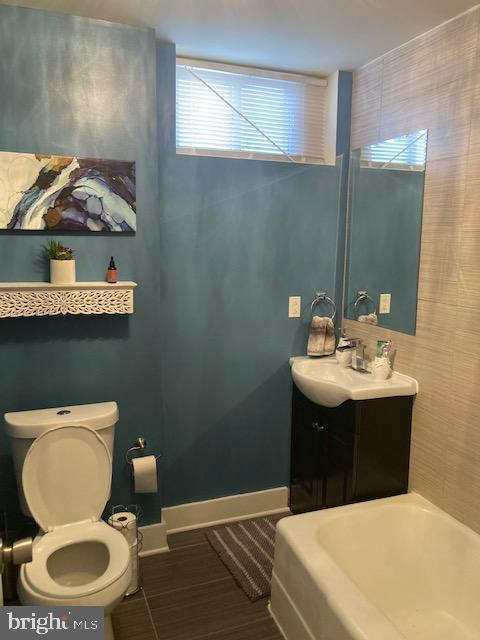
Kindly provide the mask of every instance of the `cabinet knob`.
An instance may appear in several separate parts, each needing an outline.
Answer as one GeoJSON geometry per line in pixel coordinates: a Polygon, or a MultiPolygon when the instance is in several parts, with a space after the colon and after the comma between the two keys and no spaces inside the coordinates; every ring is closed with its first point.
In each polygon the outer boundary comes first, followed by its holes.
{"type": "Polygon", "coordinates": [[[319,425],[319,423],[317,422],[312,422],[312,427],[318,432],[325,430],[325,429],[324,425],[319,425]]]}

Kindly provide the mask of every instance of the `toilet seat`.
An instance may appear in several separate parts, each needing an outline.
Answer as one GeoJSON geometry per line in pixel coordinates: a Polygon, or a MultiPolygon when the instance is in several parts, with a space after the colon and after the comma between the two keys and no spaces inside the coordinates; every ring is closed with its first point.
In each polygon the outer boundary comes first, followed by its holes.
{"type": "Polygon", "coordinates": [[[33,546],[33,561],[22,566],[25,582],[34,593],[54,601],[69,600],[86,597],[106,589],[121,578],[130,567],[130,550],[127,542],[121,534],[100,519],[103,510],[110,494],[111,478],[111,457],[105,441],[93,430],[86,426],[74,425],[62,425],[46,431],[34,441],[25,457],[22,474],[22,480],[26,501],[32,514],[45,533],[36,539],[33,546]],[[77,545],[78,549],[68,549],[77,545]],[[65,557],[58,557],[62,552],[65,557]]]}
{"type": "MultiPolygon", "coordinates": [[[[93,594],[106,588],[117,580],[128,570],[130,562],[130,552],[128,544],[124,537],[117,531],[102,521],[94,522],[76,523],[42,535],[34,544],[32,562],[23,566],[25,579],[32,590],[48,598],[57,599],[70,599],[93,594]],[[106,546],[108,554],[108,564],[104,572],[95,579],[77,586],[65,586],[56,581],[52,576],[48,568],[48,559],[57,551],[78,543],[87,543],[96,542],[106,546]]],[[[88,564],[89,558],[86,553],[81,560],[88,564]]]]}
{"type": "Polygon", "coordinates": [[[59,527],[85,521],[94,522],[100,519],[103,510],[110,494],[112,462],[108,448],[104,440],[93,430],[85,426],[62,425],[48,430],[38,437],[32,444],[25,457],[22,473],[22,483],[27,504],[36,521],[45,532],[52,531],[59,527]]]}

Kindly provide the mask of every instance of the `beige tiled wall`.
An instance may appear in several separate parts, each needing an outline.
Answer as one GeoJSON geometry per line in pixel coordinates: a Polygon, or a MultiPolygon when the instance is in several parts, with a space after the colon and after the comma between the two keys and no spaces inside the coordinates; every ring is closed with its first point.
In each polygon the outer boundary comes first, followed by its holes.
{"type": "Polygon", "coordinates": [[[397,347],[395,368],[416,377],[420,385],[420,392],[415,404],[412,442],[410,486],[480,533],[480,44],[479,40],[480,12],[477,8],[393,51],[355,72],[354,79],[352,144],[353,148],[423,128],[430,129],[426,180],[420,268],[417,333],[411,336],[346,320],[347,332],[364,337],[372,353],[376,338],[392,337],[397,347]]]}

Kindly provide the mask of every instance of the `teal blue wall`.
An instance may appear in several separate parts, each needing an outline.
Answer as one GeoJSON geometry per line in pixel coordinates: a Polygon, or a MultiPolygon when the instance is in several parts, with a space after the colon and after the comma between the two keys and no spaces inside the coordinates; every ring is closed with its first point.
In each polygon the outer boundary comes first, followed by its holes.
{"type": "Polygon", "coordinates": [[[167,505],[280,486],[288,483],[289,466],[291,382],[288,359],[292,354],[305,354],[310,303],[316,289],[334,293],[338,226],[339,171],[334,167],[260,161],[174,155],[174,80],[175,48],[168,44],[158,48],[159,59],[157,81],[159,99],[161,248],[160,252],[161,280],[162,371],[164,394],[165,423],[164,496],[167,505]],[[305,308],[302,320],[287,318],[288,295],[301,295],[305,308]]]}
{"type": "MultiPolygon", "coordinates": [[[[141,502],[148,522],[159,520],[161,496],[134,496],[123,455],[135,435],[145,435],[154,452],[160,449],[161,402],[160,398],[158,325],[159,309],[159,218],[157,190],[155,75],[155,44],[153,31],[79,18],[1,5],[0,12],[0,150],[67,154],[135,160],[137,164],[138,233],[134,236],[72,235],[62,238],[77,251],[78,280],[103,280],[108,257],[115,254],[122,279],[137,280],[135,315],[129,317],[111,316],[0,320],[0,412],[110,400],[118,400],[121,419],[117,430],[112,502],[141,502]]],[[[47,275],[37,255],[47,236],[33,234],[15,235],[10,232],[0,235],[0,281],[43,280],[47,275]]],[[[8,443],[0,427],[0,510],[16,511],[16,493],[8,443]]]]}
{"type": "MultiPolygon", "coordinates": [[[[352,159],[352,203],[351,208],[349,266],[347,284],[347,317],[356,319],[353,303],[359,290],[366,290],[378,306],[380,293],[391,293],[391,313],[378,315],[380,326],[415,335],[416,321],[417,297],[425,172],[381,169],[359,168],[358,160],[352,159]]],[[[372,305],[358,307],[361,313],[372,312],[372,305]]]]}
{"type": "MultiPolygon", "coordinates": [[[[73,235],[63,239],[77,249],[78,279],[102,279],[108,257],[115,254],[122,278],[138,281],[133,317],[78,317],[6,320],[1,321],[0,412],[117,399],[121,417],[117,433],[112,502],[141,502],[145,523],[158,521],[161,506],[284,485],[288,482],[291,380],[287,362],[290,355],[305,352],[310,302],[315,290],[335,291],[339,222],[340,172],[335,168],[272,162],[176,156],[174,147],[175,49],[169,44],[157,48],[157,70],[153,31],[43,12],[0,6],[0,149],[133,159],[138,163],[138,232],[135,236],[73,235]],[[137,435],[146,435],[151,451],[162,451],[161,480],[163,496],[134,496],[123,453],[137,435]],[[302,295],[305,310],[302,319],[287,319],[288,295],[302,295]]],[[[43,280],[47,274],[37,255],[46,235],[4,233],[0,238],[0,280],[43,280]]],[[[8,444],[2,434],[0,438],[0,508],[16,511],[14,480],[8,444]]]]}

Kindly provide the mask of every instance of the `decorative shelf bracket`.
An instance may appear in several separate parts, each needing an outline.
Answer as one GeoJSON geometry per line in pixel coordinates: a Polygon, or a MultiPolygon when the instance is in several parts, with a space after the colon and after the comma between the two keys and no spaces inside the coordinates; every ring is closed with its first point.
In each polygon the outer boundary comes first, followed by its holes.
{"type": "Polygon", "coordinates": [[[113,284],[102,282],[78,282],[74,284],[60,285],[45,283],[0,283],[0,318],[66,315],[115,314],[133,314],[134,309],[133,300],[133,289],[137,286],[135,282],[120,282],[113,284]]]}

